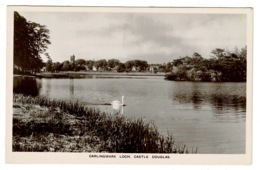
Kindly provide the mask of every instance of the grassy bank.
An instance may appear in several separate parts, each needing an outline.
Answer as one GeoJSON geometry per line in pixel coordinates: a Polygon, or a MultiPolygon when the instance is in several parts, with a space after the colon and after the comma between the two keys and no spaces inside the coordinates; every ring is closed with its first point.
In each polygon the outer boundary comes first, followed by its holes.
{"type": "Polygon", "coordinates": [[[87,108],[79,103],[68,102],[57,100],[50,100],[45,98],[25,96],[18,94],[14,94],[13,99],[13,151],[30,151],[63,152],[106,152],[129,153],[189,153],[185,145],[176,143],[171,135],[165,136],[159,135],[157,128],[151,123],[146,123],[141,119],[129,119],[123,116],[106,114],[93,108],[87,108]]]}

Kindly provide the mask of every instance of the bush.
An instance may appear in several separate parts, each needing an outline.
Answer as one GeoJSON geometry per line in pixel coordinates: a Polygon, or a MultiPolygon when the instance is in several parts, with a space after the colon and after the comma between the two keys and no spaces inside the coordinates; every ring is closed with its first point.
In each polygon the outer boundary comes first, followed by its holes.
{"type": "Polygon", "coordinates": [[[169,73],[165,75],[165,79],[168,80],[176,80],[177,78],[176,74],[174,73],[169,73]]]}

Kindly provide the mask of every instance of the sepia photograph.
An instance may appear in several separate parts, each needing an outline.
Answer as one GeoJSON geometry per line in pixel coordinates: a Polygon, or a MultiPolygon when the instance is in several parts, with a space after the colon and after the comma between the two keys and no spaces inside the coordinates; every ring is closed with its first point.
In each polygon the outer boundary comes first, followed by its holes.
{"type": "Polygon", "coordinates": [[[251,145],[251,119],[252,115],[251,94],[252,72],[250,66],[252,62],[252,8],[162,8],[62,7],[36,7],[8,6],[8,50],[7,54],[11,94],[9,96],[10,105],[7,121],[7,139],[10,143],[7,149],[8,155],[22,158],[21,154],[57,153],[66,155],[77,154],[86,154],[84,161],[93,160],[108,162],[115,159],[120,162],[149,160],[170,162],[181,154],[190,155],[194,158],[216,156],[226,163],[225,156],[236,159],[245,164],[250,163],[251,145]]]}

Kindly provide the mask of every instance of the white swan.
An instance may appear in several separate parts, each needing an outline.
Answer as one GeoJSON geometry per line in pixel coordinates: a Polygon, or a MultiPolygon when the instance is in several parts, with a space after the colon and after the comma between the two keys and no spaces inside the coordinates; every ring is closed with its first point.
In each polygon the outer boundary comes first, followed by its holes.
{"type": "Polygon", "coordinates": [[[112,103],[111,104],[113,109],[116,110],[118,110],[122,107],[120,106],[124,106],[124,96],[122,96],[122,104],[120,101],[116,100],[112,101],[112,103]]]}

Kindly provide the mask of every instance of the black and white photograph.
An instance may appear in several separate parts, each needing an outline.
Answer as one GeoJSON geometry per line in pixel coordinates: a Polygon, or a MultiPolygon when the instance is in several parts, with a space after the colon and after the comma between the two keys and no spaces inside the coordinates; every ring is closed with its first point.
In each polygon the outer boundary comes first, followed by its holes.
{"type": "Polygon", "coordinates": [[[250,102],[252,93],[250,87],[252,72],[250,66],[252,62],[252,8],[214,8],[210,9],[204,8],[116,8],[106,7],[102,8],[92,7],[14,7],[9,7],[8,22],[11,27],[9,31],[9,53],[10,87],[13,91],[10,95],[11,105],[9,116],[10,128],[10,154],[56,153],[69,155],[73,153],[86,154],[85,160],[111,161],[115,158],[119,161],[140,161],[149,159],[151,161],[169,161],[181,154],[190,155],[194,158],[207,155],[240,156],[246,163],[250,162],[251,147],[251,117],[252,111],[250,102]]]}

